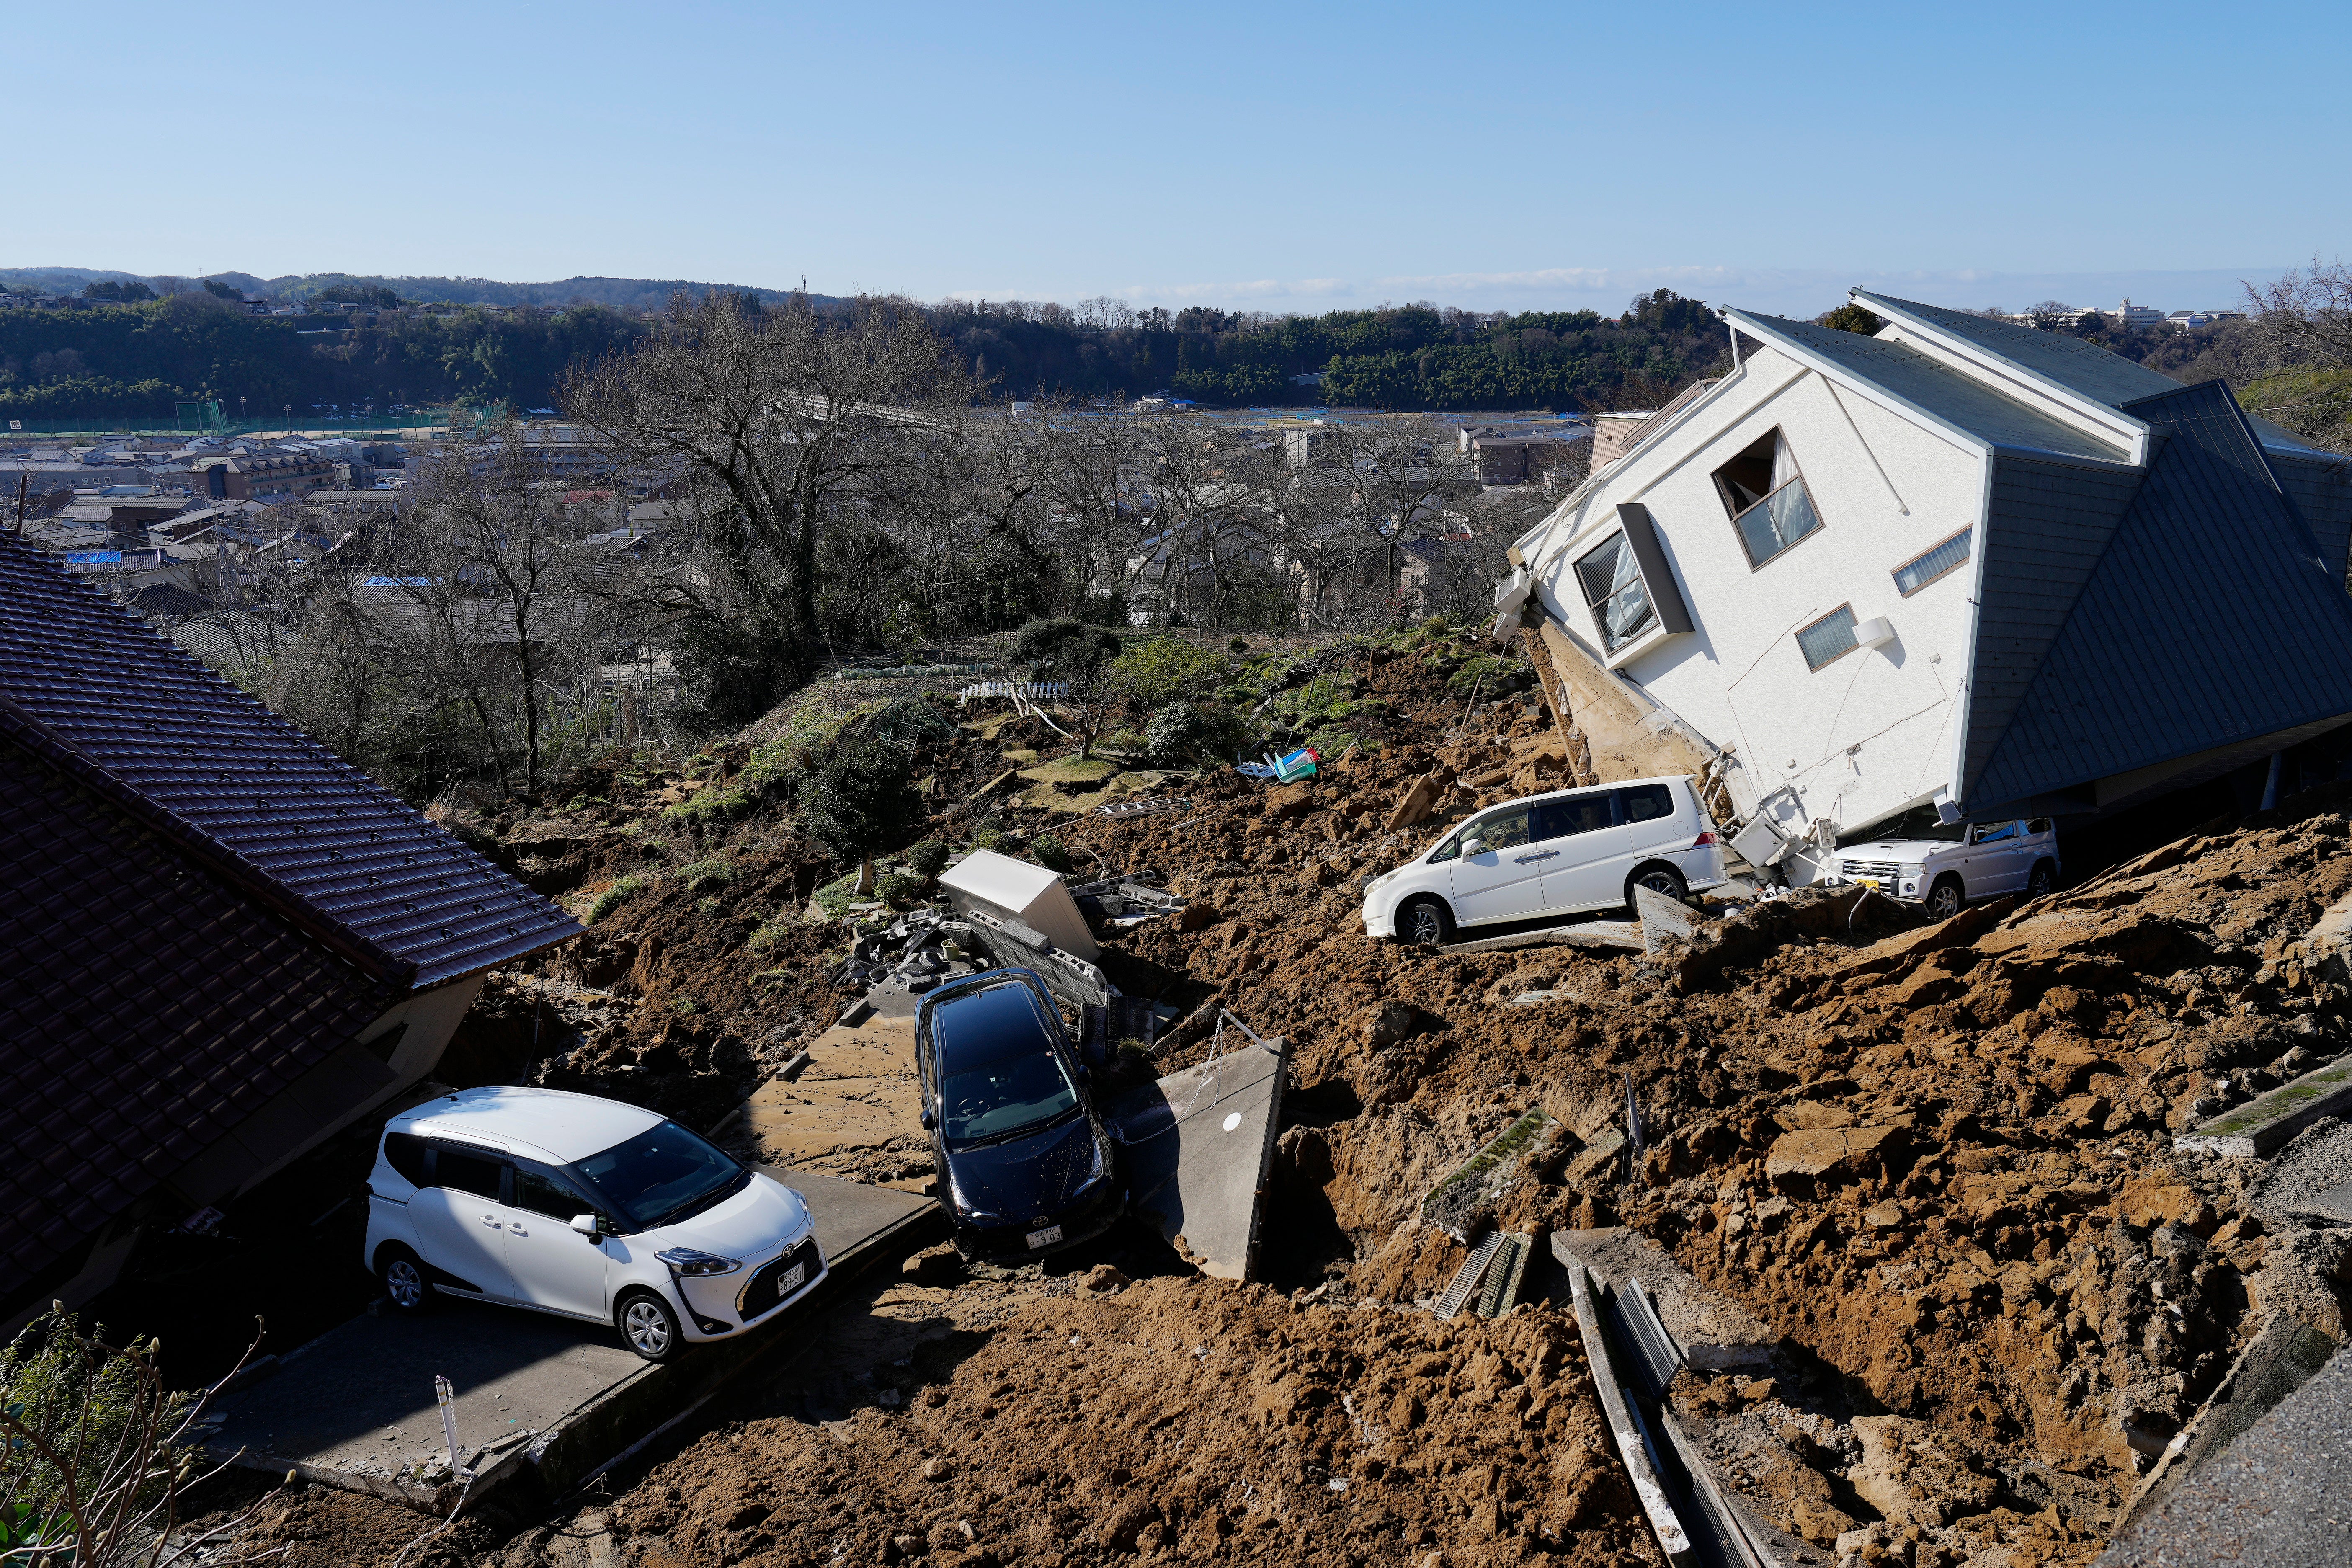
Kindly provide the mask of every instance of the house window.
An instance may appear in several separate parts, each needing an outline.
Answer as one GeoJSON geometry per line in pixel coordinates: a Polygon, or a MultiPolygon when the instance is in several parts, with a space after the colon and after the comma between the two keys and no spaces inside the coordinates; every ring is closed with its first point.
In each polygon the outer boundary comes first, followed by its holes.
{"type": "Polygon", "coordinates": [[[1785,438],[1776,428],[1713,472],[1716,485],[1752,568],[1759,567],[1822,526],[1785,438]]]}
{"type": "Polygon", "coordinates": [[[1857,647],[1854,636],[1855,618],[1848,604],[1797,631],[1796,639],[1811,669],[1817,670],[1857,647]]]}
{"type": "Polygon", "coordinates": [[[1970,555],[1972,530],[1963,530],[1893,570],[1893,577],[1899,593],[1906,598],[1967,563],[1970,555]]]}
{"type": "Polygon", "coordinates": [[[1641,576],[1636,558],[1624,532],[1620,531],[1577,561],[1574,568],[1580,588],[1599,626],[1605,651],[1612,654],[1657,624],[1657,616],[1641,576]]]}

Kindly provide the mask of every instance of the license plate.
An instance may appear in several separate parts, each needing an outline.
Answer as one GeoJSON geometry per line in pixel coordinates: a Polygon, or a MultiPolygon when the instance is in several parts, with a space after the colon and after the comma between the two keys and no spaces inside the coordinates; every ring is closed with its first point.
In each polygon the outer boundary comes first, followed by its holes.
{"type": "Polygon", "coordinates": [[[1063,1238],[1063,1226],[1055,1226],[1028,1233],[1026,1240],[1029,1248],[1034,1249],[1059,1243],[1063,1238]]]}
{"type": "Polygon", "coordinates": [[[785,1272],[777,1283],[777,1293],[780,1298],[788,1296],[801,1288],[806,1278],[807,1267],[804,1263],[796,1265],[785,1272]]]}
{"type": "Polygon", "coordinates": [[[1881,879],[1867,877],[1856,877],[1851,879],[1857,884],[1872,890],[1876,891],[1881,889],[1881,879]]]}

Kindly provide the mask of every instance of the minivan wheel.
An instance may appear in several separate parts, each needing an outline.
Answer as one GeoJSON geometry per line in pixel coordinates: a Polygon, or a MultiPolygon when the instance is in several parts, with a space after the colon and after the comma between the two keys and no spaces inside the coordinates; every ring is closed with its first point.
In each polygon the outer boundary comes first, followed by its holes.
{"type": "Polygon", "coordinates": [[[1397,922],[1399,933],[1404,941],[1412,943],[1442,946],[1453,941],[1454,924],[1450,913],[1441,901],[1426,898],[1414,900],[1400,911],[1397,922]]]}
{"type": "Polygon", "coordinates": [[[430,1310],[435,1299],[422,1262],[408,1248],[388,1245],[379,1255],[377,1275],[395,1313],[406,1316],[419,1316],[430,1310]]]}
{"type": "Polygon", "coordinates": [[[1626,904],[1628,908],[1635,908],[1635,889],[1645,888],[1679,903],[1688,897],[1688,883],[1679,871],[1669,866],[1659,865],[1644,868],[1629,879],[1626,891],[1626,904]]]}
{"type": "Polygon", "coordinates": [[[1959,913],[1965,902],[1964,889],[1959,879],[1953,874],[1946,874],[1937,879],[1931,888],[1925,903],[1926,910],[1930,919],[1939,921],[1950,919],[1959,913]]]}
{"type": "Polygon", "coordinates": [[[2037,864],[2032,870],[2026,890],[2028,899],[2041,898],[2054,890],[2056,870],[2049,862],[2044,861],[2037,864]]]}
{"type": "Polygon", "coordinates": [[[624,1336],[632,1350],[648,1362],[660,1363],[672,1359],[682,1348],[685,1341],[676,1314],[666,1301],[651,1292],[640,1290],[624,1298],[615,1315],[624,1336]]]}

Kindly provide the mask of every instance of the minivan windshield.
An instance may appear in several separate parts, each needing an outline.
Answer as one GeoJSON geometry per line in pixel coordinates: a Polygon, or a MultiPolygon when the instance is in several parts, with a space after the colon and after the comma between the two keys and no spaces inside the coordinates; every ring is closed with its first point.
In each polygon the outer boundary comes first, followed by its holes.
{"type": "Polygon", "coordinates": [[[739,1191],[751,1181],[751,1172],[724,1152],[680,1125],[666,1121],[622,1143],[575,1163],[573,1167],[601,1195],[641,1231],[653,1229],[698,1213],[739,1191]]]}
{"type": "Polygon", "coordinates": [[[940,1007],[929,1021],[938,1075],[939,1124],[950,1152],[1003,1142],[1061,1123],[1079,1113],[1080,1103],[1037,999],[1025,984],[1013,981],[988,987],[940,1007]]]}

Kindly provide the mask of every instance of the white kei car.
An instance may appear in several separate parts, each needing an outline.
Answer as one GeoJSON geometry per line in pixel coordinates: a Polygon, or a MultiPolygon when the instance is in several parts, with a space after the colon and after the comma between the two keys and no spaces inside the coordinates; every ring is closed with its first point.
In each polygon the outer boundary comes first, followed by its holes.
{"type": "Polygon", "coordinates": [[[720,1339],[765,1320],[817,1287],[828,1268],[802,1194],[656,1113],[610,1100],[532,1087],[472,1088],[423,1103],[387,1123],[368,1186],[370,1205],[365,1258],[399,1313],[426,1311],[437,1292],[615,1325],[635,1352],[652,1362],[670,1360],[686,1343],[720,1339]]]}
{"type": "Polygon", "coordinates": [[[1892,899],[1919,904],[1929,918],[1940,921],[1957,915],[1969,901],[2009,892],[2036,898],[2055,889],[2062,869],[2053,822],[2048,818],[2012,819],[1972,824],[1941,824],[1933,806],[1917,808],[1890,826],[1885,837],[1839,848],[1832,866],[1832,880],[1865,885],[1892,899]]]}
{"type": "Polygon", "coordinates": [[[1412,861],[1368,882],[1361,913],[1369,937],[1440,944],[1452,941],[1458,929],[1629,906],[1639,885],[1676,900],[1727,882],[1714,823],[1698,799],[1690,775],[1645,779],[1526,797],[1480,812],[1412,861]]]}

